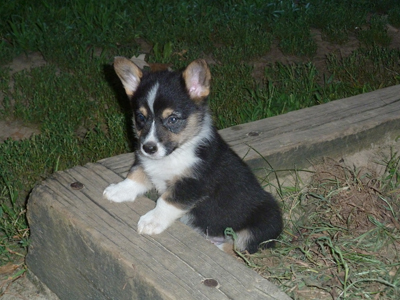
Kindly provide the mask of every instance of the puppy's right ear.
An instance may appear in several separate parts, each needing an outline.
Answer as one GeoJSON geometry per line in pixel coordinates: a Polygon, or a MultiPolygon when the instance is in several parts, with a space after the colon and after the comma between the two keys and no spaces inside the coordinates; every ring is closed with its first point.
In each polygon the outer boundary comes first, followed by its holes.
{"type": "Polygon", "coordinates": [[[122,82],[127,95],[132,96],[139,86],[140,80],[143,74],[139,68],[130,60],[124,57],[114,57],[114,68],[118,76],[122,82]]]}
{"type": "Polygon", "coordinates": [[[187,90],[191,99],[198,100],[203,99],[209,95],[210,89],[210,84],[211,76],[210,71],[205,60],[201,59],[198,59],[189,64],[189,65],[183,72],[183,78],[184,78],[187,90]]]}

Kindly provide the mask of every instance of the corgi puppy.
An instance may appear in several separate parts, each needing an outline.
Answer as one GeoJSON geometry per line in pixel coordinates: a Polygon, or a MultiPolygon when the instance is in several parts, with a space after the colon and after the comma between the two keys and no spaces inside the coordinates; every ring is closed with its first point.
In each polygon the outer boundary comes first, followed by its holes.
{"type": "Polygon", "coordinates": [[[212,118],[207,105],[207,97],[210,91],[210,71],[205,61],[200,59],[192,62],[182,72],[164,71],[144,73],[129,58],[115,57],[114,67],[133,106],[134,123],[140,148],[135,152],[135,161],[125,180],[107,187],[103,194],[105,198],[113,202],[134,201],[136,197],[155,187],[160,195],[154,209],[142,216],[138,223],[138,233],[152,235],[161,233],[175,221],[179,219],[196,230],[222,249],[229,239],[224,236],[225,229],[230,227],[236,232],[235,245],[237,250],[255,253],[262,242],[262,247],[273,247],[274,241],[264,242],[278,237],[282,230],[282,218],[279,205],[270,194],[263,190],[252,171],[221,137],[212,123],[212,118]]]}

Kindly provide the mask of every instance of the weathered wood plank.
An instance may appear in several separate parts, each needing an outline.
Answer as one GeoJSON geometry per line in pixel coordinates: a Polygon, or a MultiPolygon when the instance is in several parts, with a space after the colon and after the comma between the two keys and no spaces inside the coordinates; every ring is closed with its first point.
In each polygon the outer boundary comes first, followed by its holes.
{"type": "Polygon", "coordinates": [[[126,153],[128,154],[123,154],[119,155],[109,158],[103,159],[98,162],[116,173],[121,175],[124,179],[126,177],[127,173],[132,165],[133,165],[134,159],[134,154],[132,153],[126,153]]]}
{"type": "MultiPolygon", "coordinates": [[[[279,289],[228,255],[218,250],[195,232],[178,222],[158,236],[143,236],[136,234],[138,217],[154,207],[154,202],[144,197],[132,203],[110,203],[102,198],[102,192],[109,183],[122,181],[133,162],[134,155],[130,153],[102,160],[97,163],[75,168],[55,174],[34,189],[28,203],[28,218],[31,230],[31,244],[27,258],[28,267],[62,299],[289,299],[279,289]],[[218,281],[219,288],[206,287],[202,282],[205,278],[212,278],[218,281]],[[80,181],[85,187],[80,190],[71,189],[70,183],[80,181]]],[[[308,166],[311,160],[326,156],[339,157],[344,154],[352,153],[400,135],[400,85],[374,92],[336,101],[326,104],[222,130],[221,134],[239,155],[243,157],[255,169],[265,166],[265,158],[276,169],[308,166]]]]}
{"type": "Polygon", "coordinates": [[[122,180],[117,174],[100,164],[89,164],[55,174],[34,190],[29,203],[29,220],[32,230],[32,245],[27,260],[30,269],[36,274],[62,299],[288,299],[278,288],[218,249],[185,225],[178,222],[164,233],[155,237],[137,235],[136,225],[140,216],[154,207],[154,202],[145,198],[139,199],[134,203],[114,204],[102,198],[102,192],[109,182],[122,180]],[[209,288],[202,283],[205,278],[215,278],[219,284],[219,288],[209,288]],[[80,190],[73,190],[69,185],[77,180],[85,186],[80,190]],[[58,243],[54,248],[49,245],[49,241],[58,243]]]}
{"type": "Polygon", "coordinates": [[[264,158],[268,160],[275,169],[280,169],[309,166],[311,161],[322,156],[329,156],[340,157],[341,155],[354,153],[379,143],[386,139],[392,139],[400,134],[400,85],[368,93],[296,111],[283,115],[261,120],[246,124],[231,127],[220,131],[223,137],[241,157],[245,157],[248,164],[254,168],[267,167],[264,158]],[[260,153],[265,158],[260,157],[260,153]]]}

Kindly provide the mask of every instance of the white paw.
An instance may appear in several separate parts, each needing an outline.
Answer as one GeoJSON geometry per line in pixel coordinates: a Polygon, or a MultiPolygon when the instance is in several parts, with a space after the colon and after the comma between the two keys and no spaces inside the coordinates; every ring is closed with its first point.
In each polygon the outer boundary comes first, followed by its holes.
{"type": "Polygon", "coordinates": [[[146,234],[151,235],[158,234],[162,232],[167,228],[168,228],[173,221],[171,223],[165,222],[167,220],[161,216],[157,213],[157,209],[155,208],[144,215],[140,217],[138,224],[138,233],[141,234],[146,234]]]}
{"type": "Polygon", "coordinates": [[[150,235],[162,233],[166,229],[176,220],[183,216],[187,211],[181,209],[167,202],[161,197],[157,200],[157,206],[152,210],[148,212],[139,219],[138,226],[138,234],[146,234],[150,235]]]}
{"type": "Polygon", "coordinates": [[[144,186],[136,182],[129,179],[126,179],[121,182],[116,184],[112,184],[107,187],[103,193],[103,197],[111,201],[116,202],[134,201],[138,195],[143,193],[144,186]]]}

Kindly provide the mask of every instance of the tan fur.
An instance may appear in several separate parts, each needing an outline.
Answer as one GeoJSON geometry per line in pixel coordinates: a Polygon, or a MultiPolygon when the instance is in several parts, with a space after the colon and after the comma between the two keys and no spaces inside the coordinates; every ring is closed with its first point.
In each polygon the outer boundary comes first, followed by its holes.
{"type": "Polygon", "coordinates": [[[186,128],[181,132],[178,134],[174,134],[170,133],[170,137],[169,138],[170,140],[178,143],[181,144],[183,143],[197,134],[199,130],[199,119],[198,121],[199,116],[197,114],[193,114],[188,117],[187,122],[186,128]]]}
{"type": "Polygon", "coordinates": [[[176,202],[172,202],[169,200],[173,199],[173,195],[170,190],[167,189],[161,196],[162,199],[170,205],[171,205],[178,209],[183,210],[188,210],[181,204],[176,202]]]}
{"type": "Polygon", "coordinates": [[[162,118],[165,119],[169,117],[173,112],[173,109],[169,108],[166,108],[162,113],[162,118]]]}
{"type": "Polygon", "coordinates": [[[210,90],[210,86],[211,74],[209,69],[205,60],[201,59],[198,59],[189,64],[183,73],[183,77],[190,96],[194,100],[199,100],[209,95],[210,90]],[[192,92],[192,88],[194,89],[192,92]]]}
{"type": "Polygon", "coordinates": [[[223,243],[219,248],[226,253],[234,257],[237,257],[237,255],[235,251],[232,243],[223,243]]]}
{"type": "Polygon", "coordinates": [[[182,172],[179,176],[176,176],[170,180],[168,180],[167,185],[170,186],[174,186],[178,180],[179,181],[181,178],[190,177],[192,173],[191,170],[187,169],[186,170],[182,172]]]}
{"type": "Polygon", "coordinates": [[[136,167],[130,171],[127,176],[127,178],[133,181],[137,182],[146,186],[151,186],[151,182],[149,180],[142,167],[136,167]]]}
{"type": "Polygon", "coordinates": [[[139,108],[140,113],[142,113],[144,117],[148,118],[146,117],[148,117],[148,112],[146,108],[142,106],[142,107],[139,108]]]}
{"type": "Polygon", "coordinates": [[[130,97],[134,94],[140,82],[140,80],[143,75],[142,71],[130,60],[124,57],[115,57],[114,62],[114,68],[118,76],[122,82],[127,95],[130,97]]]}

